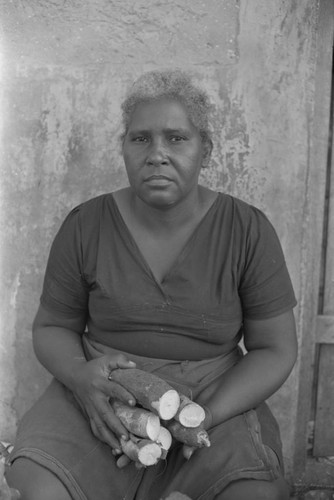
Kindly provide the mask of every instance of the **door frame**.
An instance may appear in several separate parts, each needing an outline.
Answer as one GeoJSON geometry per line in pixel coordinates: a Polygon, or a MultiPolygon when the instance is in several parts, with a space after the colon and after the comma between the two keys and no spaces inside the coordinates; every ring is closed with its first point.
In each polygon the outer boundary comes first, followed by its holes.
{"type": "MultiPolygon", "coordinates": [[[[315,84],[314,93],[308,104],[308,145],[309,149],[303,220],[303,231],[301,251],[299,315],[297,320],[299,337],[298,388],[297,411],[295,426],[295,438],[292,468],[295,490],[318,484],[334,488],[333,465],[328,465],[323,461],[314,458],[307,452],[310,445],[309,440],[312,433],[312,404],[316,350],[316,344],[319,340],[319,334],[323,335],[323,329],[318,325],[324,321],[318,314],[319,290],[321,275],[322,249],[328,149],[332,79],[332,67],[334,28],[334,0],[319,0],[315,58],[315,84]]],[[[334,342],[334,327],[332,323],[330,334],[334,342]]]]}

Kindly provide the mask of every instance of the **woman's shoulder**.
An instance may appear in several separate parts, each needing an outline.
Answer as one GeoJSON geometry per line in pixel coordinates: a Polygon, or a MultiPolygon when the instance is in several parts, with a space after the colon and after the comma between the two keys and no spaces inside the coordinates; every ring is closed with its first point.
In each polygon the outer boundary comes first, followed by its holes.
{"type": "Polygon", "coordinates": [[[250,203],[229,194],[219,193],[219,207],[216,213],[216,224],[225,229],[232,232],[234,239],[241,245],[251,242],[270,240],[276,238],[276,231],[272,223],[263,210],[250,203]]]}
{"type": "Polygon", "coordinates": [[[220,203],[220,207],[222,211],[229,214],[234,218],[244,223],[262,219],[267,220],[267,216],[264,214],[263,210],[248,202],[230,194],[219,192],[218,198],[220,203]]]}
{"type": "Polygon", "coordinates": [[[87,234],[98,230],[99,226],[97,222],[102,220],[104,218],[108,218],[108,214],[112,214],[114,204],[112,191],[109,193],[102,194],[84,201],[77,205],[68,212],[61,226],[62,231],[66,230],[69,231],[73,231],[77,228],[84,233],[87,234]]]}
{"type": "Polygon", "coordinates": [[[88,211],[86,212],[90,212],[93,210],[100,210],[109,207],[119,200],[127,199],[129,191],[130,191],[129,187],[125,187],[111,192],[101,194],[95,197],[88,199],[77,206],[72,210],[77,210],[83,212],[88,211]]]}
{"type": "Polygon", "coordinates": [[[73,208],[72,212],[76,214],[78,212],[83,214],[88,212],[89,214],[93,211],[101,210],[107,204],[112,203],[114,192],[107,193],[101,194],[89,199],[82,202],[80,204],[73,208]]]}
{"type": "Polygon", "coordinates": [[[90,220],[94,220],[96,224],[97,218],[113,210],[114,204],[114,196],[118,191],[101,194],[99,195],[84,201],[72,208],[68,214],[67,214],[66,219],[82,221],[86,222],[90,220]]]}

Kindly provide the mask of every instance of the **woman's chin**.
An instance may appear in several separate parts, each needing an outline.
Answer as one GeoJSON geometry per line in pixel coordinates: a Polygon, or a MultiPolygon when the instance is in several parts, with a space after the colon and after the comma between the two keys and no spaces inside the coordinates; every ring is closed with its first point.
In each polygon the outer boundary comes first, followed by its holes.
{"type": "Polygon", "coordinates": [[[155,208],[163,209],[165,208],[167,209],[174,205],[178,203],[178,198],[174,195],[166,190],[150,190],[150,193],[140,194],[138,196],[145,204],[155,208]]]}

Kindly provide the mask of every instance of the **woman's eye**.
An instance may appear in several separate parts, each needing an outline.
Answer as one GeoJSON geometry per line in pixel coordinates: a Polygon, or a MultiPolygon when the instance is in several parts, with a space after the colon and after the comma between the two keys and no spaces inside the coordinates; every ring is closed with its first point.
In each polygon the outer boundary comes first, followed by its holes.
{"type": "Polygon", "coordinates": [[[171,136],[170,138],[171,142],[181,142],[186,140],[185,137],[181,136],[171,136]]]}
{"type": "Polygon", "coordinates": [[[138,143],[147,142],[148,138],[144,136],[137,136],[132,139],[132,141],[138,143]]]}

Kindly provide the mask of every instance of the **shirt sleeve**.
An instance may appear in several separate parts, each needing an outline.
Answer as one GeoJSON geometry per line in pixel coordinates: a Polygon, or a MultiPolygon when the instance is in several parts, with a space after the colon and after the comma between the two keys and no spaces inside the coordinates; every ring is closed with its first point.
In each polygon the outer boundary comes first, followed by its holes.
{"type": "Polygon", "coordinates": [[[259,210],[252,206],[251,215],[248,225],[245,229],[244,265],[239,288],[239,293],[242,304],[244,317],[251,319],[264,319],[276,316],[296,306],[296,300],[280,242],[274,228],[265,215],[259,210]]]}
{"type": "Polygon", "coordinates": [[[72,317],[87,313],[88,293],[88,287],[84,278],[82,260],[82,248],[80,224],[80,206],[71,211],[64,221],[55,238],[51,247],[46,270],[41,298],[41,305],[55,313],[68,317],[72,317]]]}

